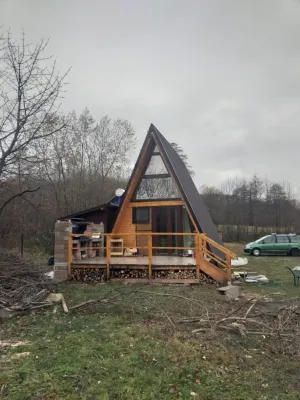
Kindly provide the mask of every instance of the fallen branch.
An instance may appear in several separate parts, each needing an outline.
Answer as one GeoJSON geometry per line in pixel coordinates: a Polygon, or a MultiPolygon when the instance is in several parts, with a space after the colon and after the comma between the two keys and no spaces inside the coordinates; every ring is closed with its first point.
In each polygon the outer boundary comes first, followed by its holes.
{"type": "Polygon", "coordinates": [[[92,306],[94,306],[100,303],[108,303],[117,298],[122,296],[131,294],[133,292],[139,291],[138,290],[140,286],[138,286],[133,289],[129,291],[125,291],[119,292],[114,296],[110,297],[107,297],[116,290],[112,290],[103,296],[97,299],[93,300],[89,300],[87,301],[74,306],[70,307],[70,311],[76,311],[80,309],[88,308],[92,306]]]}
{"type": "Polygon", "coordinates": [[[175,325],[171,319],[168,315],[162,308],[157,305],[150,302],[146,300],[147,303],[155,307],[159,310],[165,315],[167,319],[170,323],[174,329],[175,330],[176,330],[176,326],[175,325]]]}

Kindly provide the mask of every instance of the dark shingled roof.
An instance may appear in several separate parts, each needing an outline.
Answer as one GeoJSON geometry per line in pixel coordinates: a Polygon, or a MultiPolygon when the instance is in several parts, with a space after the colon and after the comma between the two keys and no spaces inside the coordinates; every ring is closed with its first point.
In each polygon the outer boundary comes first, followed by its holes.
{"type": "MultiPolygon", "coordinates": [[[[170,168],[178,186],[192,214],[200,232],[206,233],[208,237],[209,237],[218,243],[222,244],[222,242],[216,228],[206,207],[191,177],[185,164],[173,148],[172,146],[158,130],[153,124],[151,124],[148,133],[152,134],[158,146],[162,151],[169,168],[170,168]]],[[[217,253],[216,249],[213,250],[217,253]]]]}

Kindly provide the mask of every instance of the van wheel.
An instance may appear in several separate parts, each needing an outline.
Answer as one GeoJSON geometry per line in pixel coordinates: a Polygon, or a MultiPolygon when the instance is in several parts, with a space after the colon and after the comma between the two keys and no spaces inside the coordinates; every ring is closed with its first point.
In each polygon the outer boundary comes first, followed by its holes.
{"type": "Polygon", "coordinates": [[[260,256],[261,252],[262,251],[258,248],[256,248],[252,250],[252,255],[256,256],[256,257],[260,256]]]}
{"type": "Polygon", "coordinates": [[[300,252],[299,249],[295,248],[293,248],[292,250],[291,248],[290,255],[293,257],[298,257],[300,256],[300,252]]]}

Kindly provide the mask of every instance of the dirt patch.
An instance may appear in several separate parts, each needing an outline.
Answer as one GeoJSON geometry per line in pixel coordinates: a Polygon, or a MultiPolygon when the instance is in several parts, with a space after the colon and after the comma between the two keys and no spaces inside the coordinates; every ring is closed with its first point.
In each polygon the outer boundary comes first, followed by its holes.
{"type": "Polygon", "coordinates": [[[31,356],[31,352],[21,352],[23,353],[19,353],[13,354],[10,358],[13,360],[18,359],[29,356],[30,354],[31,356]]]}
{"type": "Polygon", "coordinates": [[[26,341],[16,341],[18,342],[10,341],[0,341],[0,348],[13,348],[21,346],[30,345],[31,343],[32,342],[26,341]]]}

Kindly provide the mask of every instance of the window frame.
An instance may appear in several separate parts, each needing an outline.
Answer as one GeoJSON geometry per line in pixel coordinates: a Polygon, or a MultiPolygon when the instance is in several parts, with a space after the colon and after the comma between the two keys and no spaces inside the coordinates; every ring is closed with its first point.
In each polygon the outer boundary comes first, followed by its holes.
{"type": "Polygon", "coordinates": [[[132,201],[136,202],[140,202],[147,201],[145,202],[154,201],[167,201],[182,200],[178,187],[175,181],[171,176],[166,174],[161,174],[163,175],[155,175],[143,176],[140,180],[136,188],[132,197],[132,201]],[[175,195],[171,197],[167,196],[168,197],[156,197],[156,196],[144,198],[138,198],[138,193],[140,186],[141,185],[143,181],[150,182],[155,180],[159,180],[162,179],[169,179],[172,185],[172,190],[176,190],[176,194],[175,195]]]}
{"type": "Polygon", "coordinates": [[[132,223],[135,224],[149,224],[150,222],[150,207],[133,207],[132,214],[132,223]],[[138,220],[137,217],[137,210],[147,210],[147,219],[138,220]]]}

